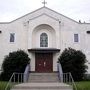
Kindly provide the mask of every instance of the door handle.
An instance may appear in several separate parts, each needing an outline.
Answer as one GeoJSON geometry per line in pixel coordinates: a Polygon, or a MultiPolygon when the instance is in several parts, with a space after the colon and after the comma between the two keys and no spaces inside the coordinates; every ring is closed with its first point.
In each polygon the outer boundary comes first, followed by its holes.
{"type": "Polygon", "coordinates": [[[41,66],[41,64],[38,65],[41,66]]]}
{"type": "Polygon", "coordinates": [[[46,62],[44,62],[44,68],[46,66],[46,62]]]}

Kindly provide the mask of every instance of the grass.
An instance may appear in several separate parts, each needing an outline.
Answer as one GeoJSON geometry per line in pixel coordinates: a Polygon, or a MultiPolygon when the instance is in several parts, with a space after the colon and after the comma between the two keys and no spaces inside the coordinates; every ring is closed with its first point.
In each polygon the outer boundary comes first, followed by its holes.
{"type": "MultiPolygon", "coordinates": [[[[0,90],[5,90],[6,86],[8,82],[2,81],[0,81],[0,90]]],[[[9,85],[8,89],[6,90],[10,90],[10,87],[13,85],[9,85]]]]}
{"type": "MultiPolygon", "coordinates": [[[[0,81],[0,90],[5,90],[6,86],[7,86],[8,82],[4,81],[0,81]]],[[[13,85],[20,84],[16,82],[17,83],[10,83],[7,89],[7,90],[11,90],[10,89],[13,85]]]]}
{"type": "Polygon", "coordinates": [[[7,84],[7,82],[0,81],[0,90],[5,90],[5,88],[7,84]]]}
{"type": "MultiPolygon", "coordinates": [[[[79,82],[75,82],[77,87],[77,90],[90,90],[90,81],[81,81],[79,82]]],[[[5,88],[7,84],[7,82],[2,82],[4,81],[0,82],[0,90],[5,90],[5,88]]],[[[13,85],[8,86],[10,87],[11,86],[13,85]]],[[[10,90],[9,88],[7,89],[10,90]]]]}
{"type": "Polygon", "coordinates": [[[90,81],[79,81],[81,82],[76,82],[77,90],[90,90],[90,81]]]}

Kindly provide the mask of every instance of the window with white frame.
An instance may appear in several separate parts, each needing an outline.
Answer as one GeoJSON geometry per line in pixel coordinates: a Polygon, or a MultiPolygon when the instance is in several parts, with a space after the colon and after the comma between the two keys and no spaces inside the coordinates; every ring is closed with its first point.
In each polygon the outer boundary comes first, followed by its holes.
{"type": "Polygon", "coordinates": [[[48,35],[46,33],[42,33],[40,36],[40,47],[48,47],[48,35]]]}
{"type": "Polygon", "coordinates": [[[14,42],[15,40],[15,33],[10,33],[10,42],[14,42]]]}
{"type": "Polygon", "coordinates": [[[74,42],[79,42],[79,35],[78,34],[74,34],[74,42]]]}

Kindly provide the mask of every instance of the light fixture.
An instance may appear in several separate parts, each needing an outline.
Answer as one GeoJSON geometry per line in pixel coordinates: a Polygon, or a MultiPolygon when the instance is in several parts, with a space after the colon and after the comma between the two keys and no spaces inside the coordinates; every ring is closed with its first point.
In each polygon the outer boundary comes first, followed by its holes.
{"type": "Polygon", "coordinates": [[[0,32],[1,33],[2,33],[1,29],[0,32]]]}
{"type": "Polygon", "coordinates": [[[90,31],[87,31],[87,34],[90,34],[90,31]]]}

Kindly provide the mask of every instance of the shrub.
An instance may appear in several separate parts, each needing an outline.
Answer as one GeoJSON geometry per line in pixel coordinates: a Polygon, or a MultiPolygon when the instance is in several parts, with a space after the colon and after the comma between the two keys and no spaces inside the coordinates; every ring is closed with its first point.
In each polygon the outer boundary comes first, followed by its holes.
{"type": "Polygon", "coordinates": [[[24,73],[25,68],[28,63],[29,63],[30,59],[28,56],[29,55],[22,50],[17,50],[19,51],[15,51],[8,54],[10,55],[7,55],[4,59],[2,66],[3,71],[0,76],[0,79],[3,80],[9,80],[11,76],[14,72],[23,73],[24,73]]]}
{"type": "Polygon", "coordinates": [[[86,59],[86,58],[85,54],[80,51],[81,50],[77,50],[70,48],[64,50],[59,58],[59,62],[61,63],[62,67],[64,73],[71,72],[72,75],[75,81],[78,81],[83,79],[84,75],[84,74],[86,71],[87,66],[85,65],[86,59]]]}
{"type": "Polygon", "coordinates": [[[90,74],[85,74],[84,77],[85,82],[86,81],[90,81],[90,74]]]}

